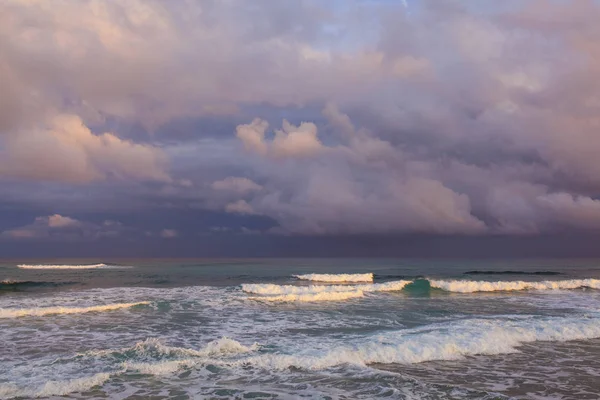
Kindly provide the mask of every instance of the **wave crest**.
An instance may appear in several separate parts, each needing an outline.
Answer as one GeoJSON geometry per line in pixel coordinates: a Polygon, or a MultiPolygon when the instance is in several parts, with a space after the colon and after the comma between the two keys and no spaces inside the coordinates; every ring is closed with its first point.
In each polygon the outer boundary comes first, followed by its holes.
{"type": "Polygon", "coordinates": [[[373,282],[373,273],[365,273],[363,274],[315,274],[293,275],[296,278],[302,280],[318,281],[323,282],[373,282]]]}
{"type": "Polygon", "coordinates": [[[319,285],[301,286],[287,285],[265,284],[241,284],[243,292],[265,295],[277,295],[300,294],[330,293],[337,292],[360,291],[367,292],[394,291],[402,290],[406,285],[412,283],[412,281],[400,280],[402,281],[394,281],[383,283],[366,284],[356,285],[319,285]]]}
{"type": "Polygon", "coordinates": [[[349,291],[325,292],[318,292],[298,294],[294,294],[294,293],[270,296],[259,296],[249,297],[249,299],[262,301],[275,302],[305,302],[328,301],[338,301],[361,297],[364,295],[363,291],[357,290],[351,290],[349,291]]]}
{"type": "Polygon", "coordinates": [[[127,303],[119,303],[86,307],[53,307],[31,308],[25,308],[21,309],[15,308],[8,308],[0,309],[0,318],[15,318],[31,316],[41,316],[61,314],[75,314],[93,312],[109,311],[141,305],[147,305],[151,303],[147,301],[141,301],[143,302],[127,303]]]}
{"type": "Polygon", "coordinates": [[[126,266],[110,265],[99,263],[100,264],[78,265],[42,265],[44,264],[37,265],[21,264],[17,265],[18,268],[23,269],[116,269],[133,268],[130,266],[126,266]]]}
{"type": "Polygon", "coordinates": [[[349,364],[362,366],[378,363],[386,364],[393,363],[410,364],[436,360],[457,360],[467,356],[501,354],[516,352],[520,345],[537,341],[567,341],[600,338],[600,324],[598,318],[545,318],[547,319],[513,321],[499,320],[470,320],[444,326],[443,329],[415,331],[399,331],[380,335],[353,346],[339,346],[322,355],[315,351],[309,353],[288,355],[280,354],[266,354],[244,359],[244,362],[262,368],[279,370],[295,367],[310,370],[320,370],[344,364],[349,364]]]}
{"type": "Polygon", "coordinates": [[[493,282],[485,281],[455,280],[429,280],[431,287],[437,288],[452,292],[468,293],[479,292],[508,291],[531,290],[546,290],[575,289],[585,287],[596,289],[600,289],[600,280],[596,279],[574,279],[572,280],[548,281],[533,282],[519,281],[497,281],[493,282]]]}
{"type": "Polygon", "coordinates": [[[110,374],[106,373],[99,373],[92,376],[62,381],[48,381],[40,389],[22,389],[13,384],[0,384],[0,398],[12,398],[16,397],[27,398],[34,398],[56,396],[65,396],[71,393],[80,392],[84,392],[89,390],[96,386],[100,386],[110,379],[110,374]]]}

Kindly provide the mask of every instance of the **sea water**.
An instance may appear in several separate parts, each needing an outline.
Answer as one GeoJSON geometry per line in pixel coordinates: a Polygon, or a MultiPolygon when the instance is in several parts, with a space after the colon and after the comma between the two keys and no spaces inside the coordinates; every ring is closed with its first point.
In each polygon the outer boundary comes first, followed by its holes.
{"type": "Polygon", "coordinates": [[[88,260],[13,261],[0,263],[0,399],[24,398],[129,399],[276,399],[600,399],[600,260],[396,260],[356,259],[300,260],[271,259],[265,260],[88,260]]]}

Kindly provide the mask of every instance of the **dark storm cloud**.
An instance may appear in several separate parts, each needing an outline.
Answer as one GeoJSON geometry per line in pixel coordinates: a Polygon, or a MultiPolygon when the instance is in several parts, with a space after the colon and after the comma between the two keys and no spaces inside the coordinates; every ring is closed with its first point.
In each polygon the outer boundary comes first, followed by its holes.
{"type": "Polygon", "coordinates": [[[61,237],[50,224],[54,215],[85,222],[87,238],[98,236],[104,220],[118,221],[139,234],[139,240],[179,243],[197,234],[229,236],[315,235],[537,235],[600,230],[600,139],[600,79],[600,7],[597,2],[537,0],[515,2],[408,1],[408,10],[401,2],[235,1],[75,1],[55,2],[8,0],[0,8],[0,213],[22,212],[1,227],[4,240],[61,237]]]}

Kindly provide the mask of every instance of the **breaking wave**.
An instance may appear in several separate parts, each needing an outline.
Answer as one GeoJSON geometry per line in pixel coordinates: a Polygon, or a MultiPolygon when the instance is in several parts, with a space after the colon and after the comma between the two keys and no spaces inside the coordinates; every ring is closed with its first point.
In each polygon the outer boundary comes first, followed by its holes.
{"type": "Polygon", "coordinates": [[[18,268],[25,269],[114,269],[133,268],[129,266],[109,265],[102,263],[97,264],[79,265],[35,265],[21,264],[17,265],[18,268]]]}
{"type": "Polygon", "coordinates": [[[249,299],[262,301],[277,302],[305,302],[328,301],[337,301],[350,299],[354,298],[363,297],[364,293],[360,290],[349,290],[345,291],[323,292],[316,292],[300,294],[294,294],[294,293],[270,296],[259,296],[249,297],[249,299]]]}
{"type": "Polygon", "coordinates": [[[431,287],[437,288],[452,292],[468,293],[479,292],[506,291],[531,290],[547,290],[570,289],[575,289],[585,287],[596,289],[600,289],[600,279],[574,279],[572,280],[548,281],[533,282],[519,281],[497,281],[493,282],[485,281],[455,280],[429,280],[431,287]]]}
{"type": "Polygon", "coordinates": [[[265,354],[246,358],[242,361],[262,368],[279,370],[295,367],[310,370],[318,370],[345,364],[359,365],[399,363],[409,364],[437,360],[456,360],[472,355],[488,355],[518,352],[518,347],[524,344],[539,341],[567,341],[600,338],[600,320],[596,318],[566,318],[565,317],[527,320],[470,320],[438,327],[439,329],[406,330],[378,335],[360,343],[333,348],[324,354],[313,350],[304,354],[285,355],[281,354],[265,354]]]}
{"type": "Polygon", "coordinates": [[[13,384],[0,384],[0,398],[6,399],[15,397],[26,398],[34,398],[56,396],[64,396],[76,392],[84,392],[89,390],[96,386],[100,386],[110,379],[110,374],[106,373],[100,373],[87,377],[69,380],[57,381],[48,381],[41,387],[37,389],[22,389],[13,384]]]}
{"type": "Polygon", "coordinates": [[[263,295],[278,295],[301,294],[299,295],[322,293],[347,292],[352,291],[374,292],[387,291],[397,291],[401,290],[408,284],[412,283],[412,281],[400,280],[402,281],[394,281],[383,283],[366,284],[356,285],[320,285],[302,286],[286,285],[264,284],[242,284],[242,290],[245,292],[263,295]]]}
{"type": "Polygon", "coordinates": [[[30,308],[6,308],[0,309],[0,318],[15,318],[31,316],[42,316],[60,314],[75,314],[93,312],[109,311],[141,305],[146,305],[151,303],[147,301],[142,302],[128,303],[119,303],[86,307],[52,307],[30,308]]]}
{"type": "Polygon", "coordinates": [[[561,275],[561,272],[549,271],[514,271],[510,270],[498,271],[473,270],[467,271],[462,274],[469,275],[561,275]]]}
{"type": "Polygon", "coordinates": [[[373,282],[373,273],[365,273],[363,274],[314,274],[292,275],[298,279],[314,281],[327,282],[373,282]]]}
{"type": "Polygon", "coordinates": [[[83,355],[103,356],[110,355],[122,357],[128,359],[146,359],[158,360],[166,358],[169,359],[185,357],[204,357],[245,353],[253,351],[258,348],[258,344],[248,347],[232,339],[225,337],[207,343],[204,347],[199,350],[163,345],[159,339],[151,338],[135,343],[133,346],[116,350],[103,350],[84,353],[83,355]]]}

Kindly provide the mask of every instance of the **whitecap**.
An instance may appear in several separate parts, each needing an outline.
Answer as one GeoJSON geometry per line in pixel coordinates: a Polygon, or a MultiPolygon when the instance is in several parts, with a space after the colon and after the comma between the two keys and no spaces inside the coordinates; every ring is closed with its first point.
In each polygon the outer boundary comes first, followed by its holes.
{"type": "Polygon", "coordinates": [[[482,281],[460,280],[429,280],[431,287],[442,289],[447,291],[464,293],[481,292],[504,291],[533,290],[548,290],[571,289],[586,287],[600,289],[600,280],[596,279],[575,279],[571,280],[529,282],[525,281],[482,281]]]}
{"type": "Polygon", "coordinates": [[[88,391],[94,387],[102,385],[111,378],[109,373],[99,373],[94,375],[86,377],[68,380],[58,381],[48,381],[39,388],[34,389],[24,388],[20,388],[16,385],[12,384],[0,384],[0,398],[7,399],[16,397],[29,398],[34,398],[54,396],[65,396],[72,393],[88,391]]]}
{"type": "Polygon", "coordinates": [[[286,294],[270,296],[257,296],[249,297],[249,299],[262,301],[275,302],[306,302],[329,301],[338,301],[362,297],[364,295],[363,291],[357,290],[351,290],[347,291],[323,292],[318,292],[299,294],[286,294]]]}
{"type": "Polygon", "coordinates": [[[97,264],[79,265],[42,265],[44,264],[37,265],[21,264],[17,265],[18,268],[23,269],[114,269],[133,268],[131,266],[108,265],[101,263],[97,264]]]}
{"type": "Polygon", "coordinates": [[[265,295],[281,295],[298,294],[302,295],[309,294],[343,292],[353,291],[374,292],[397,291],[402,289],[413,281],[400,280],[383,283],[366,284],[356,285],[318,285],[302,286],[286,285],[264,284],[241,284],[243,292],[265,295]]]}
{"type": "Polygon", "coordinates": [[[352,344],[335,347],[326,352],[314,350],[307,351],[302,354],[266,354],[249,357],[231,364],[233,366],[241,366],[249,364],[270,370],[281,370],[295,367],[310,370],[319,370],[345,364],[364,366],[376,363],[400,363],[409,364],[437,360],[456,360],[472,355],[484,355],[501,354],[517,352],[520,345],[537,341],[567,341],[600,338],[600,320],[596,318],[553,318],[537,319],[532,317],[528,320],[491,320],[483,319],[462,321],[419,330],[405,330],[383,334],[352,344]]]}
{"type": "Polygon", "coordinates": [[[143,302],[125,303],[119,303],[102,305],[85,307],[51,307],[29,308],[0,308],[0,318],[15,318],[31,316],[41,316],[63,314],[75,314],[93,312],[109,311],[141,305],[146,305],[151,303],[147,301],[141,301],[143,302]]]}
{"type": "Polygon", "coordinates": [[[363,274],[314,274],[292,275],[298,279],[314,281],[327,282],[373,282],[373,273],[365,273],[363,274]]]}

